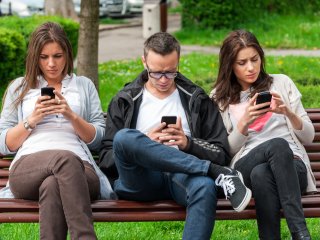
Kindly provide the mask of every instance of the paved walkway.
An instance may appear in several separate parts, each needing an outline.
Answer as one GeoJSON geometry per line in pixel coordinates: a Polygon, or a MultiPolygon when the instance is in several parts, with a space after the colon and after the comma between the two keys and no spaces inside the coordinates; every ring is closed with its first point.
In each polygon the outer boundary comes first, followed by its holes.
{"type": "MultiPolygon", "coordinates": [[[[100,25],[99,42],[99,63],[105,62],[110,60],[114,60],[135,59],[141,56],[143,52],[143,44],[145,40],[142,36],[143,31],[142,28],[142,17],[138,18],[133,18],[128,20],[129,24],[111,25],[100,25]]],[[[304,56],[309,56],[320,57],[320,50],[311,50],[289,49],[265,49],[266,55],[285,56],[285,55],[304,56]]],[[[181,54],[187,54],[193,52],[198,52],[218,54],[220,49],[217,47],[213,47],[193,45],[182,45],[181,54]]],[[[180,15],[168,15],[168,32],[172,33],[180,29],[180,15]]]]}

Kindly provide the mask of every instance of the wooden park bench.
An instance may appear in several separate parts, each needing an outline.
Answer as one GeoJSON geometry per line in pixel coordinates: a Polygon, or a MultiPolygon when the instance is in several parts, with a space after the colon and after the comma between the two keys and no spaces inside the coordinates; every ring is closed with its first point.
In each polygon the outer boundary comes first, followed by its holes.
{"type": "MultiPolygon", "coordinates": [[[[150,221],[180,221],[185,219],[185,208],[171,201],[140,202],[120,200],[99,200],[92,203],[94,221],[99,222],[127,222],[150,221]]],[[[0,199],[0,223],[29,222],[39,222],[39,209],[38,202],[19,199],[0,199]]],[[[308,114],[312,121],[316,131],[316,135],[313,143],[305,146],[311,161],[311,165],[317,182],[317,189],[320,190],[320,108],[318,109],[307,109],[308,114]]],[[[231,206],[229,201],[224,199],[219,199],[217,207],[216,219],[225,220],[229,219],[233,220],[242,219],[256,219],[254,204],[254,199],[251,200],[247,208],[243,211],[239,213],[234,211],[231,206]]],[[[320,193],[303,196],[302,199],[304,213],[306,217],[320,217],[320,193]]],[[[8,179],[8,168],[12,159],[10,156],[2,156],[0,159],[0,188],[4,187],[8,179]]]]}

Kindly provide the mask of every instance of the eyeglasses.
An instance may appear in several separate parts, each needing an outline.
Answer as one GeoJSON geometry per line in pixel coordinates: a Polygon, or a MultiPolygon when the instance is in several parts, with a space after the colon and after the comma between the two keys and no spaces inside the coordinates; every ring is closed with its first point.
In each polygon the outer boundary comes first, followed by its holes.
{"type": "Polygon", "coordinates": [[[147,70],[149,77],[153,78],[157,80],[161,79],[164,75],[165,77],[166,78],[172,80],[178,75],[178,71],[176,72],[151,72],[147,64],[146,63],[147,70]]]}

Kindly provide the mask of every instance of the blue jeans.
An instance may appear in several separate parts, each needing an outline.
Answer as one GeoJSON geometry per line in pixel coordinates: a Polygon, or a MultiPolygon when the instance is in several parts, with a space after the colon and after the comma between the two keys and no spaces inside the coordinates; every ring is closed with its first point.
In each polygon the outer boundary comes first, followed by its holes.
{"type": "Polygon", "coordinates": [[[214,225],[217,200],[217,188],[212,178],[206,176],[210,162],[205,160],[201,160],[194,156],[153,141],[148,137],[137,130],[131,129],[122,129],[115,135],[113,144],[114,149],[115,161],[119,174],[119,179],[115,181],[114,189],[120,198],[124,199],[140,201],[150,201],[168,199],[174,199],[177,203],[186,207],[187,215],[183,235],[183,239],[201,240],[210,239],[214,225]]]}

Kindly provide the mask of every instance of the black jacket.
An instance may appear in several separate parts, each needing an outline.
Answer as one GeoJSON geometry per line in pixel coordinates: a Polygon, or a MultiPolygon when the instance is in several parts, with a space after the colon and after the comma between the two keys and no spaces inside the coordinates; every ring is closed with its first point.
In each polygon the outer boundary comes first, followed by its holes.
{"type": "MultiPolygon", "coordinates": [[[[197,86],[189,80],[179,73],[175,80],[182,104],[185,110],[191,134],[186,152],[199,158],[209,160],[215,164],[226,165],[230,164],[229,148],[227,138],[227,133],[217,106],[208,96],[203,89],[197,86]]],[[[117,131],[124,128],[135,128],[140,105],[142,101],[143,86],[148,79],[147,72],[143,71],[134,81],[128,84],[114,97],[109,105],[107,115],[105,136],[102,142],[103,146],[100,154],[99,165],[102,170],[108,174],[108,168],[114,168],[113,145],[113,138],[117,131]]]]}

